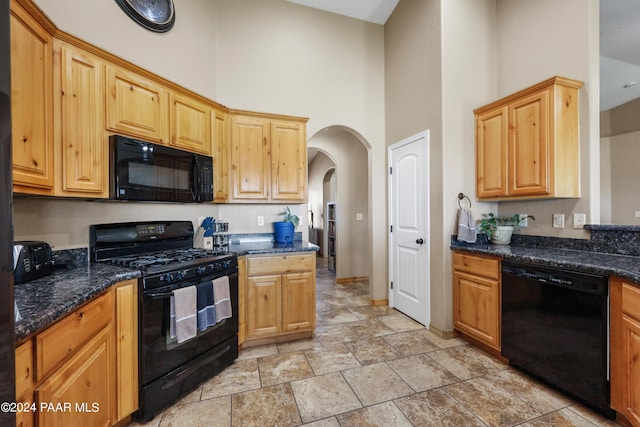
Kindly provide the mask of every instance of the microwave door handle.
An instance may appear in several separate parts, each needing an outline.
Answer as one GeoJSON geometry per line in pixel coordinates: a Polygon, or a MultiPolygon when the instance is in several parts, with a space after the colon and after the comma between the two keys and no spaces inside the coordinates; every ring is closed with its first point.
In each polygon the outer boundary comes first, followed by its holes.
{"type": "Polygon", "coordinates": [[[192,198],[194,201],[198,201],[197,196],[198,198],[197,190],[199,185],[198,184],[198,165],[197,156],[193,156],[192,160],[191,171],[191,192],[192,198]]]}

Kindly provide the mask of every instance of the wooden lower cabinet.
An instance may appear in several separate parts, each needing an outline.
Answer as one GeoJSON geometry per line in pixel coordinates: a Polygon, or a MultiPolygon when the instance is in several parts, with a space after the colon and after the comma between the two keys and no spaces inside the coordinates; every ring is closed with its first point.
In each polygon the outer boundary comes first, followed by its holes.
{"type": "Polygon", "coordinates": [[[137,280],[130,280],[116,284],[104,293],[23,343],[16,350],[16,395],[19,402],[33,403],[32,410],[16,412],[17,426],[111,426],[124,420],[138,408],[137,296],[137,280]]]}
{"type": "Polygon", "coordinates": [[[611,278],[610,283],[610,351],[611,363],[610,367],[611,407],[624,416],[631,425],[640,427],[640,289],[640,284],[633,284],[620,278],[611,278]]]}
{"type": "Polygon", "coordinates": [[[31,410],[34,401],[33,397],[34,385],[33,342],[30,340],[16,348],[15,355],[15,382],[17,410],[16,413],[16,427],[29,427],[35,425],[35,412],[31,410]]]}
{"type": "Polygon", "coordinates": [[[299,338],[301,333],[311,336],[315,327],[315,253],[297,254],[290,255],[268,256],[250,256],[246,258],[246,270],[240,272],[241,278],[244,274],[247,281],[239,281],[246,284],[246,297],[240,302],[246,306],[240,310],[245,312],[246,325],[244,333],[247,341],[255,345],[267,342],[275,342],[299,338]]]}
{"type": "Polygon", "coordinates": [[[112,362],[114,358],[113,337],[113,328],[108,326],[99,333],[66,363],[40,385],[36,389],[36,401],[38,405],[37,419],[38,425],[47,426],[69,426],[73,425],[92,426],[109,426],[114,424],[115,370],[112,362]]]}
{"type": "Polygon", "coordinates": [[[497,258],[459,253],[455,252],[453,256],[453,304],[454,328],[458,331],[499,352],[500,348],[501,288],[500,271],[500,260],[497,258]]]}
{"type": "Polygon", "coordinates": [[[116,340],[115,345],[116,367],[116,420],[120,420],[130,415],[138,409],[138,305],[138,280],[130,280],[114,286],[113,291],[115,295],[115,334],[116,340]]]}

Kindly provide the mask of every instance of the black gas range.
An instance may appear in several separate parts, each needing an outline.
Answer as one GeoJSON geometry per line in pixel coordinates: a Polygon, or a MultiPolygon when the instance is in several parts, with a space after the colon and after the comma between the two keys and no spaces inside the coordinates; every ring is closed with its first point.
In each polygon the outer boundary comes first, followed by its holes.
{"type": "Polygon", "coordinates": [[[149,221],[90,225],[90,251],[93,262],[101,262],[141,270],[142,274],[139,284],[139,409],[136,418],[148,421],[164,408],[188,393],[199,384],[231,364],[238,357],[238,272],[237,255],[233,253],[193,248],[194,227],[190,221],[149,221]],[[178,289],[212,282],[224,276],[228,277],[232,316],[198,332],[196,337],[177,344],[171,330],[174,292],[178,289]]]}

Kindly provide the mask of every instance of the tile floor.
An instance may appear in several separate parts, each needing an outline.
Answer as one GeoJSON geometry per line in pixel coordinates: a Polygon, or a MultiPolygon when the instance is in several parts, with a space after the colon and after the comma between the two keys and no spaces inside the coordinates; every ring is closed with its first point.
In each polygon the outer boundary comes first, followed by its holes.
{"type": "Polygon", "coordinates": [[[459,339],[443,340],[401,313],[387,307],[368,306],[368,286],[363,283],[338,284],[319,257],[317,281],[317,327],[314,339],[244,349],[234,364],[144,425],[153,427],[200,426],[386,426],[522,426],[531,427],[554,426],[618,426],[615,422],[605,419],[487,355],[459,339]]]}

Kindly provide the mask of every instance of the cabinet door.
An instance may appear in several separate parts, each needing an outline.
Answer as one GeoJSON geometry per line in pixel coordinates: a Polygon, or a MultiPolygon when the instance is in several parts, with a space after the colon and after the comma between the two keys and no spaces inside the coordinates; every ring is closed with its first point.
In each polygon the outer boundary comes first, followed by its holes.
{"type": "Polygon", "coordinates": [[[124,70],[112,67],[107,67],[107,112],[106,116],[107,128],[112,131],[147,140],[163,143],[168,143],[168,95],[165,88],[140,76],[124,70]]]}
{"type": "Polygon", "coordinates": [[[170,145],[193,152],[209,155],[211,154],[211,116],[210,109],[207,105],[185,96],[176,93],[172,93],[170,99],[171,138],[170,145]]]}
{"type": "Polygon", "coordinates": [[[18,398],[30,391],[32,391],[34,385],[33,364],[33,347],[32,340],[30,340],[16,348],[15,355],[15,385],[16,395],[18,398]]]}
{"type": "Polygon", "coordinates": [[[304,202],[306,197],[307,177],[307,154],[304,127],[301,123],[278,121],[271,123],[271,199],[275,200],[304,202]]]}
{"type": "Polygon", "coordinates": [[[98,196],[108,197],[108,145],[104,131],[104,95],[103,64],[91,57],[68,47],[62,46],[61,51],[60,77],[61,127],[62,178],[61,187],[63,196],[68,192],[91,193],[98,196]]]}
{"type": "Polygon", "coordinates": [[[454,327],[461,331],[498,350],[500,349],[500,295],[499,282],[456,271],[453,272],[454,327]]]}
{"type": "Polygon", "coordinates": [[[640,376],[640,287],[627,283],[617,278],[613,278],[610,283],[610,369],[611,407],[625,416],[632,426],[640,426],[640,384],[637,380],[640,376]]]}
{"type": "Polygon", "coordinates": [[[27,193],[48,194],[52,191],[54,183],[52,125],[53,127],[52,81],[52,38],[37,22],[15,3],[11,2],[10,32],[11,40],[11,90],[12,112],[12,158],[14,190],[27,193]]]}
{"type": "Polygon", "coordinates": [[[640,384],[638,380],[640,377],[640,323],[629,316],[623,315],[623,337],[624,343],[623,352],[623,356],[626,362],[625,376],[626,380],[626,414],[630,421],[636,426],[640,426],[640,384]]]}
{"type": "Polygon", "coordinates": [[[544,195],[550,193],[549,159],[549,145],[550,141],[549,128],[549,91],[545,90],[530,95],[512,103],[509,110],[509,126],[510,130],[509,145],[509,186],[508,193],[512,196],[535,195],[544,195]]]}
{"type": "Polygon", "coordinates": [[[507,195],[507,174],[508,108],[504,106],[476,116],[477,174],[476,191],[479,198],[499,197],[507,195]]]}
{"type": "Polygon", "coordinates": [[[238,258],[238,268],[239,272],[238,277],[238,343],[240,346],[246,339],[246,322],[247,300],[247,276],[246,257],[242,256],[238,258]]]}
{"type": "Polygon", "coordinates": [[[248,277],[247,282],[248,299],[247,314],[247,339],[274,335],[278,333],[282,330],[282,316],[281,275],[267,275],[263,276],[248,277]]]}
{"type": "Polygon", "coordinates": [[[236,116],[231,118],[232,157],[232,191],[234,200],[268,200],[271,181],[269,129],[269,123],[259,118],[236,116]]]}
{"type": "Polygon", "coordinates": [[[229,166],[231,161],[229,155],[229,150],[230,142],[228,138],[228,128],[227,113],[219,110],[213,110],[211,114],[212,116],[212,132],[213,138],[212,145],[212,154],[214,161],[214,202],[229,202],[229,166]]]}
{"type": "Polygon", "coordinates": [[[115,296],[115,312],[116,360],[116,400],[116,420],[120,420],[130,415],[138,409],[138,303],[137,280],[131,280],[121,284],[114,288],[115,296]]]}
{"type": "Polygon", "coordinates": [[[314,283],[315,273],[311,272],[302,273],[286,274],[282,276],[282,292],[283,302],[282,306],[283,316],[283,331],[291,331],[307,329],[313,329],[315,325],[316,312],[315,307],[315,288],[314,283]]]}
{"type": "Polygon", "coordinates": [[[52,411],[42,410],[37,413],[38,426],[111,426],[114,420],[112,410],[114,404],[115,382],[113,363],[113,334],[110,326],[101,331],[74,356],[36,389],[37,402],[50,405],[54,408],[65,408],[65,405],[72,405],[66,410],[52,411]]]}

